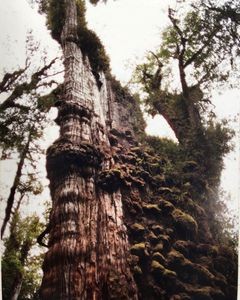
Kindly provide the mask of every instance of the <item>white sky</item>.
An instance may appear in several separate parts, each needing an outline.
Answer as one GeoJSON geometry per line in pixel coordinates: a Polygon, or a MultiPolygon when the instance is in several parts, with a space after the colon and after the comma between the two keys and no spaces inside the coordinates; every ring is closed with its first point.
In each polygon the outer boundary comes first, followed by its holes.
{"type": "MultiPolygon", "coordinates": [[[[140,62],[147,50],[152,50],[158,46],[160,42],[160,30],[167,24],[167,9],[169,4],[173,5],[175,0],[108,0],[107,4],[100,4],[95,7],[89,4],[87,6],[87,16],[90,28],[94,29],[101,38],[111,59],[111,65],[113,74],[124,83],[127,83],[130,79],[133,66],[136,62],[140,62]]],[[[33,29],[33,34],[41,43],[41,47],[47,49],[48,57],[53,58],[59,55],[59,48],[56,42],[52,40],[46,29],[44,17],[39,15],[36,11],[30,8],[26,0],[0,0],[0,28],[2,28],[0,38],[0,56],[1,60],[0,71],[1,75],[3,73],[3,69],[10,70],[18,65],[23,65],[25,58],[25,42],[27,30],[33,29]]],[[[231,193],[232,199],[231,207],[233,207],[236,212],[239,193],[239,143],[235,152],[231,153],[226,160],[226,169],[223,174],[223,185],[224,189],[231,193]]],[[[240,112],[240,91],[226,91],[220,96],[216,94],[214,98],[214,102],[217,114],[221,117],[235,116],[237,112],[240,112]]],[[[154,119],[148,117],[148,123],[147,132],[153,134],[157,134],[174,137],[174,135],[161,116],[159,116],[154,119]]],[[[0,182],[5,185],[9,185],[13,182],[10,174],[14,174],[13,169],[13,164],[8,161],[4,163],[4,171],[8,164],[9,173],[3,172],[3,164],[1,168],[0,182]]],[[[46,145],[50,145],[55,138],[57,130],[53,128],[48,134],[46,145]]],[[[236,122],[233,126],[239,129],[239,117],[237,125],[236,122]]],[[[40,168],[44,169],[44,163],[43,161],[40,168]]]]}

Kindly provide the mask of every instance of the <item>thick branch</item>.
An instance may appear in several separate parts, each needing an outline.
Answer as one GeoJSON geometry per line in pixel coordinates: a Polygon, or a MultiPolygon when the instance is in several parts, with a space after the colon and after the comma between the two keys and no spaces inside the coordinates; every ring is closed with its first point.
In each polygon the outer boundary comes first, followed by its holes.
{"type": "Polygon", "coordinates": [[[181,43],[181,49],[178,44],[177,46],[178,62],[180,75],[180,79],[182,87],[184,97],[187,97],[188,91],[188,87],[185,79],[184,62],[184,56],[186,48],[186,45],[187,39],[185,38],[183,33],[179,26],[178,27],[177,21],[173,16],[172,11],[169,7],[168,16],[172,23],[176,31],[180,37],[181,43]]]}
{"type": "Polygon", "coordinates": [[[186,47],[186,45],[187,39],[185,38],[183,33],[179,26],[178,27],[177,21],[178,20],[173,17],[173,10],[169,8],[168,12],[168,16],[172,23],[174,28],[178,34],[180,38],[181,42],[182,50],[177,43],[177,53],[179,58],[183,59],[186,47]]]}
{"type": "Polygon", "coordinates": [[[38,83],[42,80],[42,76],[45,75],[46,71],[55,63],[56,59],[55,57],[48,65],[47,65],[43,67],[43,68],[36,72],[31,76],[31,80],[29,83],[25,82],[16,86],[9,97],[0,105],[0,110],[4,110],[11,107],[17,107],[17,105],[15,102],[15,100],[22,96],[24,94],[30,94],[32,90],[36,89],[38,87],[38,83]]]}
{"type": "Polygon", "coordinates": [[[202,47],[198,48],[200,49],[196,51],[184,64],[184,68],[185,68],[189,65],[194,62],[203,51],[204,49],[208,47],[210,42],[212,39],[216,34],[220,28],[218,27],[220,26],[217,26],[210,35],[206,42],[202,45],[202,47]]]}
{"type": "Polygon", "coordinates": [[[12,73],[6,73],[3,78],[1,82],[0,83],[0,93],[7,92],[14,82],[26,71],[27,67],[26,68],[15,71],[12,73]]]}
{"type": "Polygon", "coordinates": [[[240,23],[240,13],[236,10],[232,8],[228,5],[227,5],[223,7],[209,6],[207,6],[208,9],[213,11],[218,12],[220,13],[223,19],[229,19],[233,22],[239,25],[240,23]]]}
{"type": "Polygon", "coordinates": [[[50,224],[48,224],[48,225],[44,231],[37,237],[37,243],[41,246],[48,248],[49,248],[48,245],[43,242],[43,240],[48,233],[50,233],[50,224]]]}

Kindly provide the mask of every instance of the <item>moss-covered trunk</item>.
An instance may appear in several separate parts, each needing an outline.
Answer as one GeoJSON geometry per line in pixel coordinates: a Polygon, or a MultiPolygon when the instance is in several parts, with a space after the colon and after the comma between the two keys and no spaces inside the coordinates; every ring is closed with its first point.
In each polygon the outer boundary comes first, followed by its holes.
{"type": "Polygon", "coordinates": [[[126,229],[123,223],[121,194],[119,190],[111,193],[104,192],[96,183],[97,174],[101,171],[110,169],[113,163],[110,147],[106,133],[106,125],[97,91],[97,86],[87,61],[83,61],[81,50],[76,44],[77,20],[76,4],[74,0],[65,0],[65,22],[61,36],[61,42],[64,54],[65,74],[64,90],[57,120],[60,126],[60,138],[49,148],[47,156],[47,167],[53,204],[50,219],[50,226],[49,249],[46,254],[43,266],[44,274],[41,289],[41,299],[65,299],[136,299],[136,288],[129,269],[127,257],[128,243],[126,229]]]}

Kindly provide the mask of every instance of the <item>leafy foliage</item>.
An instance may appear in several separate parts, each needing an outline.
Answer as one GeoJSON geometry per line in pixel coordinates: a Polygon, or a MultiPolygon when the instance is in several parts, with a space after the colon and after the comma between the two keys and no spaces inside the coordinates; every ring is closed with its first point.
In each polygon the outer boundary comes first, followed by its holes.
{"type": "Polygon", "coordinates": [[[202,84],[206,87],[215,82],[226,82],[233,73],[231,70],[237,67],[237,59],[240,40],[238,35],[239,29],[239,6],[236,1],[231,1],[231,13],[236,14],[238,18],[234,19],[229,12],[230,1],[221,6],[216,4],[216,1],[208,1],[203,0],[199,1],[195,1],[187,12],[184,5],[179,8],[178,12],[169,9],[169,17],[172,24],[162,33],[162,44],[159,50],[156,54],[163,63],[168,63],[172,60],[178,59],[181,54],[184,68],[189,70],[189,74],[191,74],[194,84],[202,84]]]}
{"type": "Polygon", "coordinates": [[[169,159],[174,162],[179,161],[183,158],[183,152],[180,145],[170,139],[166,138],[162,138],[154,136],[146,136],[145,141],[154,151],[157,155],[163,156],[169,159]]]}
{"type": "Polygon", "coordinates": [[[234,135],[234,131],[228,127],[227,120],[223,120],[219,122],[217,122],[212,119],[208,121],[206,132],[206,141],[208,141],[206,146],[208,150],[209,159],[207,160],[208,164],[207,176],[210,180],[210,184],[214,186],[218,186],[222,169],[223,169],[223,157],[230,152],[233,148],[231,141],[234,135]]]}
{"type": "Polygon", "coordinates": [[[8,156],[6,152],[16,150],[20,153],[25,144],[29,133],[31,130],[32,139],[36,138],[36,139],[40,138],[44,127],[48,121],[46,113],[50,108],[50,105],[46,106],[43,100],[41,91],[42,87],[48,88],[57,83],[53,80],[47,80],[48,72],[56,60],[52,60],[49,64],[45,64],[43,67],[35,68],[35,70],[31,70],[31,65],[30,58],[33,53],[37,51],[37,48],[32,48],[27,58],[25,67],[17,70],[12,73],[6,73],[3,77],[0,83],[0,94],[2,94],[2,101],[0,104],[0,146],[2,150],[2,156],[8,156]]]}
{"type": "Polygon", "coordinates": [[[92,68],[95,73],[101,72],[101,71],[105,72],[109,71],[109,59],[105,52],[105,50],[100,40],[96,34],[93,31],[86,28],[79,27],[78,33],[79,39],[79,46],[80,46],[83,53],[89,57],[90,63],[92,68]]]}
{"type": "Polygon", "coordinates": [[[232,149],[228,144],[233,132],[227,128],[226,122],[217,124],[213,117],[213,112],[209,113],[210,95],[210,89],[213,84],[225,82],[230,78],[231,73],[237,66],[238,58],[239,39],[236,34],[239,30],[239,6],[237,2],[226,2],[221,5],[213,1],[193,1],[190,6],[179,5],[178,10],[169,9],[169,18],[171,25],[166,28],[162,35],[162,44],[156,53],[150,52],[146,58],[146,62],[136,67],[135,81],[139,84],[144,96],[144,101],[149,112],[153,114],[160,113],[167,121],[175,133],[180,143],[184,148],[189,159],[195,160],[202,165],[202,172],[209,178],[220,177],[223,156],[232,149]]]}
{"type": "Polygon", "coordinates": [[[47,15],[47,20],[49,28],[51,31],[52,37],[58,41],[60,41],[60,38],[61,34],[65,19],[65,11],[64,0],[57,0],[59,1],[50,0],[48,4],[47,12],[48,11],[49,12],[47,15]]]}
{"type": "Polygon", "coordinates": [[[36,195],[42,193],[42,186],[38,180],[36,169],[37,162],[43,151],[39,141],[43,133],[43,129],[50,123],[47,113],[51,106],[46,104],[47,94],[42,99],[42,87],[46,89],[51,88],[52,84],[57,84],[54,80],[48,78],[48,73],[56,59],[47,64],[45,57],[42,58],[44,63],[44,67],[35,67],[32,61],[32,58],[38,49],[31,40],[32,36],[28,36],[27,51],[28,55],[26,59],[26,65],[22,68],[18,69],[11,73],[6,73],[3,77],[0,83],[0,93],[2,97],[2,101],[0,104],[0,138],[1,160],[19,157],[17,164],[17,170],[6,201],[5,215],[1,229],[1,237],[4,234],[7,224],[10,219],[13,208],[20,205],[22,199],[27,197],[32,194],[36,195]]]}
{"type": "Polygon", "coordinates": [[[24,288],[19,299],[33,299],[35,293],[40,283],[40,278],[39,274],[35,273],[35,269],[40,267],[41,259],[37,258],[32,264],[27,263],[33,259],[30,255],[30,250],[34,244],[37,237],[42,229],[43,225],[36,215],[24,218],[22,218],[18,212],[15,212],[10,227],[10,237],[4,240],[5,249],[2,260],[2,266],[3,286],[2,290],[3,294],[3,299],[11,299],[15,290],[17,284],[24,282],[23,286],[24,288]],[[30,282],[28,284],[24,280],[26,276],[30,282]]]}
{"type": "Polygon", "coordinates": [[[110,63],[109,58],[106,53],[105,49],[96,33],[91,30],[87,28],[87,23],[85,17],[85,10],[86,12],[85,3],[83,0],[77,0],[78,25],[77,33],[78,37],[78,44],[83,54],[88,56],[93,73],[97,80],[99,79],[98,72],[108,72],[110,68],[110,63]]]}
{"type": "Polygon", "coordinates": [[[173,179],[176,173],[178,180],[175,184],[181,183],[181,189],[185,189],[190,192],[192,197],[198,199],[206,205],[209,218],[209,224],[215,234],[215,238],[220,242],[227,244],[231,242],[232,238],[224,229],[224,223],[229,224],[218,194],[221,172],[223,168],[223,157],[232,149],[231,140],[234,133],[229,127],[226,120],[217,121],[215,115],[210,109],[210,99],[211,91],[214,86],[222,84],[231,86],[230,80],[236,80],[239,60],[239,34],[239,4],[235,1],[225,1],[225,4],[218,4],[214,1],[202,1],[193,1],[188,7],[185,3],[176,10],[169,9],[169,18],[171,25],[166,28],[162,35],[162,44],[156,52],[149,52],[144,63],[137,66],[134,79],[141,88],[147,110],[153,115],[160,112],[170,125],[179,141],[178,145],[160,138],[147,137],[145,141],[159,154],[165,156],[168,160],[164,167],[165,177],[169,174],[173,179]]]}

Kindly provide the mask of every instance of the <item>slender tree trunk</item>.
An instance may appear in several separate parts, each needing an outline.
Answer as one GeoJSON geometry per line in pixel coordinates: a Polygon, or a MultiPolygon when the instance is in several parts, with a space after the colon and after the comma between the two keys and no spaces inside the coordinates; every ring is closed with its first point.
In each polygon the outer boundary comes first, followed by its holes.
{"type": "MultiPolygon", "coordinates": [[[[21,289],[23,281],[23,269],[25,265],[31,246],[32,246],[31,237],[29,238],[28,235],[21,246],[16,235],[17,227],[18,225],[15,219],[11,224],[10,227],[10,234],[9,238],[8,238],[12,247],[11,249],[5,249],[5,252],[11,251],[13,253],[19,253],[19,261],[22,268],[22,270],[18,269],[16,269],[16,271],[12,279],[12,282],[9,296],[9,300],[17,300],[21,291],[21,289]]],[[[18,206],[15,210],[14,213],[15,217],[18,212],[19,206],[22,199],[21,197],[18,202],[18,206]]]]}
{"type": "Polygon", "coordinates": [[[29,150],[29,146],[31,141],[31,133],[29,133],[28,139],[26,144],[23,149],[22,153],[21,153],[19,162],[18,164],[16,173],[13,184],[11,188],[10,193],[7,200],[7,205],[5,211],[5,215],[1,229],[1,239],[2,239],[8,222],[10,219],[11,213],[14,203],[16,191],[18,187],[20,179],[22,174],[22,170],[26,156],[29,150]]]}
{"type": "MultiPolygon", "coordinates": [[[[23,281],[23,272],[19,271],[18,272],[15,276],[14,280],[13,281],[11,292],[12,292],[10,296],[10,300],[17,300],[21,291],[21,289],[23,281]]],[[[21,266],[24,267],[26,262],[27,257],[31,247],[32,246],[30,241],[27,239],[23,244],[21,248],[20,254],[20,258],[21,266]]],[[[17,252],[20,249],[16,249],[17,252]]]]}
{"type": "Polygon", "coordinates": [[[74,0],[65,0],[66,18],[62,34],[62,44],[65,61],[65,85],[62,104],[59,110],[58,122],[60,126],[60,137],[48,151],[47,158],[47,166],[53,205],[50,219],[49,250],[46,254],[43,266],[44,275],[41,288],[41,299],[57,300],[78,299],[86,300],[97,299],[137,299],[135,285],[128,264],[128,252],[129,248],[126,231],[123,221],[122,202],[120,190],[109,193],[102,190],[97,184],[97,173],[110,169],[115,164],[111,156],[111,150],[106,133],[106,126],[101,101],[107,98],[99,99],[99,94],[96,90],[97,86],[93,76],[89,70],[89,65],[83,62],[82,54],[75,42],[77,21],[76,5],[74,0]]]}
{"type": "Polygon", "coordinates": [[[23,274],[19,272],[19,273],[15,275],[17,276],[15,276],[12,288],[12,295],[10,296],[10,300],[17,300],[19,296],[21,289],[23,281],[23,274]]]}
{"type": "Polygon", "coordinates": [[[184,67],[183,57],[180,57],[179,60],[179,72],[182,89],[182,91],[183,99],[186,104],[187,109],[188,111],[188,115],[191,127],[190,130],[193,132],[202,129],[201,121],[198,110],[195,108],[193,99],[191,99],[191,96],[189,92],[189,88],[186,81],[186,76],[185,72],[184,67]]]}

